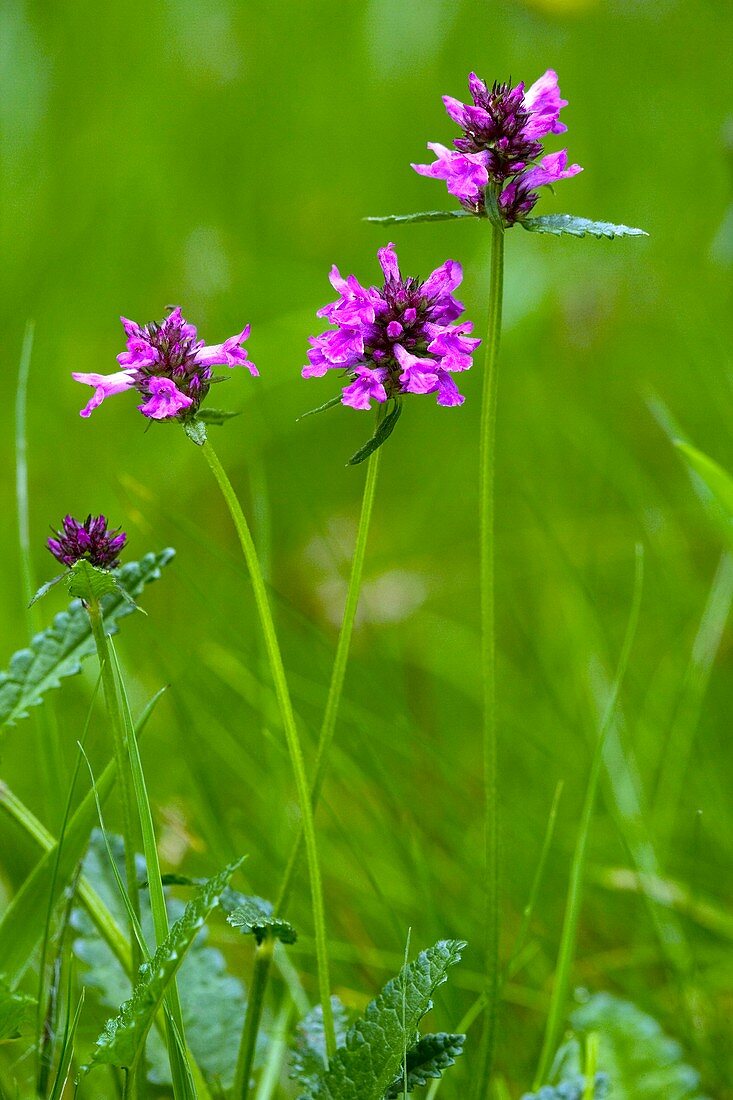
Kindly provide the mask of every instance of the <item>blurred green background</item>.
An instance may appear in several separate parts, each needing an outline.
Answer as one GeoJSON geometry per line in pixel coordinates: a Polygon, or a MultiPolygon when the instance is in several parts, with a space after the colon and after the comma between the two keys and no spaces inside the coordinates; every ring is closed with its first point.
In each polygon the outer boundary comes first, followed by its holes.
{"type": "MultiPolygon", "coordinates": [[[[164,682],[172,685],[144,739],[144,758],[167,868],[207,874],[244,851],[250,883],[265,896],[275,893],[297,818],[293,786],[233,529],[201,456],[176,428],[145,425],[129,395],[111,399],[86,422],[77,415],[90,392],[70,380],[71,370],[111,372],[123,343],[118,314],[147,322],[177,302],[210,343],[252,324],[249,348],[262,379],[237,372],[216,400],[243,414],[212,435],[254,522],[277,602],[282,639],[305,742],[314,745],[332,657],[365,470],[344,463],[371,431],[371,418],[342,408],[298,424],[295,417],[333,394],[336,380],[304,381],[299,375],[333,262],[367,282],[377,279],[375,250],[390,237],[361,218],[452,205],[443,187],[410,171],[428,141],[451,142],[440,94],[464,97],[466,74],[531,80],[554,66],[566,98],[567,148],[586,171],[544,196],[537,213],[567,212],[645,227],[649,239],[604,242],[510,234],[499,418],[498,593],[504,952],[507,958],[528,895],[557,781],[565,781],[558,826],[532,929],[532,950],[506,991],[498,1064],[516,1096],[530,1085],[541,1039],[590,751],[630,608],[635,543],[647,551],[641,620],[597,811],[574,983],[631,997],[683,1042],[712,1096],[731,1096],[732,880],[730,559],[722,557],[730,532],[715,521],[668,439],[665,416],[722,463],[732,468],[730,317],[733,244],[730,68],[731,6],[722,0],[516,0],[499,5],[457,0],[223,2],[3,3],[1,11],[0,454],[2,665],[27,639],[15,519],[13,408],[16,369],[26,320],[36,322],[28,414],[32,538],[38,583],[55,572],[43,540],[64,513],[104,512],[128,529],[130,557],[173,544],[179,556],[121,632],[121,653],[137,706],[164,682]],[[618,869],[638,867],[680,884],[680,893],[649,902],[618,869]],[[693,1013],[681,987],[700,995],[693,1013]]],[[[414,399],[383,454],[362,606],[330,777],[318,817],[337,992],[356,1005],[399,965],[409,926],[414,949],[443,936],[466,936],[471,946],[453,984],[439,993],[433,1025],[450,1030],[476,995],[482,935],[476,499],[480,362],[463,381],[466,405],[452,410],[414,399]]],[[[489,237],[481,222],[396,227],[392,232],[405,272],[423,276],[449,256],[463,262],[466,311],[483,334],[489,237]]],[[[58,826],[38,763],[38,721],[33,717],[4,737],[1,774],[50,826],[58,826]]],[[[91,667],[53,699],[70,771],[94,676],[91,667]]],[[[0,820],[0,892],[9,897],[36,854],[10,823],[0,820]]],[[[292,956],[315,995],[306,876],[291,909],[304,937],[292,956]]],[[[250,949],[218,924],[214,935],[239,973],[248,974],[250,949]]],[[[97,766],[106,758],[101,713],[89,749],[97,766]]],[[[464,1095],[466,1065],[445,1082],[445,1098],[464,1095]]],[[[46,618],[65,601],[57,589],[41,608],[46,618]]]]}

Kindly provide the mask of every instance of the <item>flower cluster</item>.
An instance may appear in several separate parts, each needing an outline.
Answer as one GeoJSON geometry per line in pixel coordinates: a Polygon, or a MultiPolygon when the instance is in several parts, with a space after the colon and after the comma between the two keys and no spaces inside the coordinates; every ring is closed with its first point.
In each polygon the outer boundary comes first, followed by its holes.
{"type": "Polygon", "coordinates": [[[486,196],[489,189],[505,224],[510,225],[529,215],[539,197],[536,188],[574,176],[583,169],[577,164],[568,165],[567,149],[540,158],[543,151],[541,139],[550,134],[560,134],[568,128],[559,121],[560,110],[568,103],[560,97],[557,74],[552,70],[548,70],[526,91],[524,84],[496,83],[490,88],[473,73],[468,78],[473,104],[464,104],[450,96],[442,97],[447,113],[463,130],[463,137],[454,140],[454,151],[438,143],[427,144],[438,159],[431,164],[412,164],[419,174],[445,180],[450,193],[456,196],[466,208],[477,214],[486,214],[486,196]]]}
{"type": "Polygon", "coordinates": [[[437,404],[447,406],[460,405],[464,401],[451,374],[471,368],[472,354],[481,341],[469,336],[473,328],[471,322],[455,323],[465,309],[452,293],[462,280],[462,269],[459,263],[448,260],[424,281],[402,277],[393,243],[377,252],[384,277],[382,286],[363,287],[353,274],[344,280],[336,267],[331,268],[330,282],[340,297],[317,312],[336,327],[310,339],[309,364],[301,371],[304,377],[321,377],[330,369],[344,370],[350,382],[343,388],[342,403],[356,409],[370,409],[372,399],[380,403],[404,394],[437,394],[437,404]]]}
{"type": "Polygon", "coordinates": [[[89,515],[84,522],[80,523],[68,514],[63,520],[62,529],[53,532],[53,536],[47,540],[48,549],[61,564],[70,567],[80,560],[85,560],[97,568],[112,569],[118,565],[118,557],[126,543],[127,535],[120,529],[108,530],[107,520],[104,515],[96,516],[89,515]]]}
{"type": "Polygon", "coordinates": [[[212,367],[245,365],[253,376],[259,375],[256,367],[249,361],[247,351],[240,346],[250,334],[249,324],[238,334],[217,345],[207,345],[197,338],[197,329],[183,318],[181,308],[176,306],[161,323],[152,323],[142,326],[125,318],[121,319],[127,338],[127,350],[117,357],[122,370],[110,375],[91,373],[72,373],[75,380],[94,387],[94,394],[80,414],[86,418],[106,397],[134,388],[145,400],[138,408],[143,415],[154,420],[179,419],[184,420],[194,416],[208,392],[212,381],[212,367]]]}

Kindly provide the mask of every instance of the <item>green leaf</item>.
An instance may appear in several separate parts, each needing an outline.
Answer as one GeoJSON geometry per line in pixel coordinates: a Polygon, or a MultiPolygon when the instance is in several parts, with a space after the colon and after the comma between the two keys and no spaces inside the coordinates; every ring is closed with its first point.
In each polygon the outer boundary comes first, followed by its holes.
{"type": "MultiPolygon", "coordinates": [[[[426,1085],[430,1079],[440,1079],[444,1070],[455,1064],[456,1058],[462,1054],[466,1036],[462,1034],[437,1033],[424,1035],[407,1053],[407,1092],[412,1092],[415,1088],[426,1085]]],[[[386,1092],[384,1100],[395,1100],[404,1095],[404,1071],[399,1076],[386,1092]]]]}
{"type": "Polygon", "coordinates": [[[231,419],[241,415],[241,411],[231,411],[209,408],[203,408],[198,411],[197,417],[199,421],[203,421],[205,424],[220,425],[231,419]]]}
{"type": "Polygon", "coordinates": [[[698,1073],[685,1063],[680,1044],[665,1034],[657,1021],[633,1004],[607,993],[599,993],[575,1010],[570,1018],[573,1029],[581,1037],[595,1031],[599,1036],[598,1068],[609,1077],[613,1100],[703,1100],[698,1073]]]}
{"type": "Polygon", "coordinates": [[[116,590],[116,583],[112,571],[98,568],[85,559],[81,559],[72,566],[66,576],[68,592],[71,596],[84,600],[100,599],[116,590]]]}
{"type": "MultiPolygon", "coordinates": [[[[0,673],[0,726],[12,726],[20,719],[28,716],[29,708],[39,705],[47,691],[60,687],[61,679],[77,674],[81,669],[82,660],[95,652],[88,616],[79,600],[74,600],[67,611],[57,615],[51,626],[33,638],[29,648],[14,653],[7,671],[0,673]]],[[[116,634],[118,621],[134,609],[128,601],[136,598],[147,584],[159,578],[161,570],[175,555],[171,548],[158,553],[149,553],[138,562],[128,562],[115,571],[116,588],[101,599],[107,634],[116,634]]]]}
{"type": "Polygon", "coordinates": [[[347,1032],[345,1043],[332,1060],[328,1071],[322,1073],[306,1095],[311,1100],[381,1100],[401,1072],[405,1047],[412,1050],[418,1039],[417,1025],[432,1006],[432,997],[436,989],[446,980],[449,969],[459,961],[465,945],[464,941],[440,941],[402,969],[397,977],[388,982],[378,997],[368,1005],[363,1017],[357,1019],[347,1032]]]}
{"type": "Polygon", "coordinates": [[[688,443],[677,440],[675,444],[695,473],[702,479],[725,510],[733,517],[733,477],[722,467],[703,452],[688,443]]]}
{"type": "Polygon", "coordinates": [[[305,418],[322,412],[342,403],[342,394],[340,393],[321,405],[302,414],[297,419],[299,421],[305,418]]]}
{"type": "Polygon", "coordinates": [[[0,979],[0,1042],[5,1042],[19,1037],[19,1029],[29,1016],[36,1003],[34,998],[23,993],[14,992],[6,985],[4,981],[0,979]]]}
{"type": "Polygon", "coordinates": [[[41,585],[30,601],[29,607],[32,607],[36,602],[42,598],[57,584],[61,581],[65,580],[68,575],[66,571],[41,585]]]}
{"type": "Polygon", "coordinates": [[[368,223],[384,225],[401,224],[423,222],[433,222],[469,218],[474,218],[482,216],[469,211],[460,209],[449,211],[430,211],[399,215],[377,216],[367,217],[362,219],[368,223]]]}
{"type": "MultiPolygon", "coordinates": [[[[237,1052],[246,1002],[242,982],[228,972],[225,959],[219,950],[207,944],[208,931],[204,926],[198,934],[187,953],[177,978],[182,1005],[186,1040],[196,1062],[209,1082],[220,1081],[225,1088],[230,1087],[234,1080],[237,1052]]],[[[129,981],[119,962],[102,939],[83,910],[75,910],[72,921],[77,932],[73,951],[83,964],[82,982],[103,1008],[115,1010],[129,994],[129,981]]],[[[95,829],[83,867],[85,876],[107,902],[119,922],[124,925],[126,917],[110,866],[101,832],[95,829]]],[[[151,1031],[146,1044],[147,1078],[153,1085],[169,1088],[171,1083],[169,1060],[164,1042],[156,1031],[151,1031]]],[[[148,895],[141,894],[141,921],[146,938],[153,939],[153,928],[148,895]]],[[[107,834],[119,872],[124,875],[124,849],[121,837],[107,834]]],[[[167,904],[169,918],[173,924],[182,914],[185,906],[179,899],[169,898],[167,904]]],[[[144,862],[140,856],[140,869],[144,871],[144,862]]]]}
{"type": "Polygon", "coordinates": [[[349,460],[348,465],[356,465],[364,461],[375,451],[384,444],[392,433],[400,416],[402,409],[402,401],[397,401],[392,409],[378,424],[374,434],[349,460]]]}
{"type": "Polygon", "coordinates": [[[554,235],[558,236],[569,235],[577,237],[592,236],[598,238],[612,239],[616,237],[628,237],[649,236],[646,232],[640,229],[601,221],[596,221],[567,214],[555,214],[525,218],[518,223],[527,231],[554,235]]]}
{"type": "Polygon", "coordinates": [[[217,904],[232,875],[242,861],[238,860],[211,879],[187,905],[181,918],[175,922],[164,942],[159,946],[151,960],[140,967],[138,981],[133,990],[131,998],[122,1005],[117,1016],[109,1020],[97,1041],[88,1070],[99,1064],[133,1067],[141,1055],[147,1034],[162,1003],[167,989],[181,965],[185,956],[210,913],[217,904]]]}
{"type": "Polygon", "coordinates": [[[183,426],[186,434],[197,446],[203,446],[207,439],[206,425],[200,415],[196,415],[198,417],[184,422],[183,426]]]}
{"type": "MultiPolygon", "coordinates": [[[[291,1056],[291,1077],[297,1079],[301,1086],[311,1089],[315,1088],[324,1071],[326,1059],[326,1046],[322,1006],[317,1004],[296,1027],[291,1056]]],[[[337,1048],[341,1048],[345,1045],[348,1020],[347,1011],[339,998],[333,995],[331,1001],[337,1048]]]]}
{"type": "Polygon", "coordinates": [[[274,916],[272,903],[259,897],[238,895],[236,907],[230,910],[228,901],[226,907],[228,913],[227,920],[231,926],[238,929],[244,934],[253,934],[258,945],[269,936],[285,944],[296,943],[297,933],[290,923],[274,916]]]}

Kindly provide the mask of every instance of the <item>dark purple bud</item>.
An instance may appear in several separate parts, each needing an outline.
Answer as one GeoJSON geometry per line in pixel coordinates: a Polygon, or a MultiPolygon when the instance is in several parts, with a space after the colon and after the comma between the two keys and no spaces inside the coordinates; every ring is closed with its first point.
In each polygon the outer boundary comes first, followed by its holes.
{"type": "Polygon", "coordinates": [[[86,560],[96,567],[106,569],[113,569],[119,564],[118,557],[125,545],[127,536],[119,528],[112,531],[108,530],[106,517],[102,515],[95,517],[89,515],[82,524],[68,514],[63,520],[61,529],[53,532],[53,536],[47,540],[48,549],[61,564],[71,567],[79,560],[86,560]]]}

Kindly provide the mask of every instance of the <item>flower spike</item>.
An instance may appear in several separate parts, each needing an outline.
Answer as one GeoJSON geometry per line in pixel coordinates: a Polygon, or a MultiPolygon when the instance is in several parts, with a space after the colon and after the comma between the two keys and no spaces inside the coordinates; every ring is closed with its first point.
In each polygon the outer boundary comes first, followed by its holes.
{"type": "Polygon", "coordinates": [[[302,370],[303,378],[320,377],[333,368],[346,373],[347,383],[342,389],[341,403],[358,410],[368,410],[374,402],[382,404],[409,394],[435,394],[438,405],[452,406],[464,403],[451,374],[469,369],[480,341],[470,335],[473,327],[470,322],[456,323],[465,308],[452,294],[462,280],[462,265],[449,259],[423,282],[402,275],[393,243],[377,252],[384,279],[382,286],[363,287],[352,274],[344,280],[335,266],[329,278],[340,297],[317,312],[336,327],[310,339],[309,362],[302,370]]]}
{"type": "Polygon", "coordinates": [[[162,322],[141,325],[122,316],[121,320],[126,336],[126,350],[117,356],[121,371],[108,375],[73,372],[74,380],[94,387],[94,394],[80,414],[86,418],[105,398],[134,388],[145,400],[137,407],[145,417],[154,420],[178,420],[186,423],[194,420],[213,383],[212,368],[219,366],[245,366],[255,378],[259,374],[242,345],[250,333],[250,325],[220,344],[208,346],[198,339],[196,327],[185,320],[180,307],[174,307],[162,322]]]}

